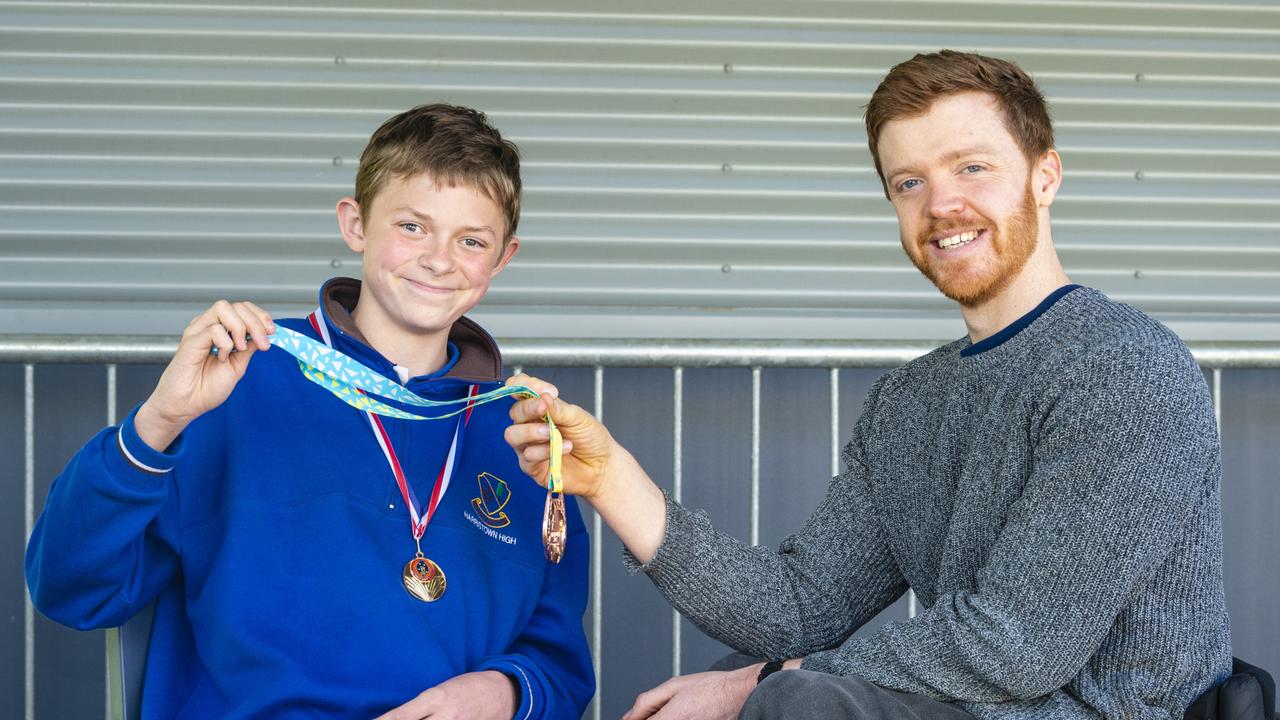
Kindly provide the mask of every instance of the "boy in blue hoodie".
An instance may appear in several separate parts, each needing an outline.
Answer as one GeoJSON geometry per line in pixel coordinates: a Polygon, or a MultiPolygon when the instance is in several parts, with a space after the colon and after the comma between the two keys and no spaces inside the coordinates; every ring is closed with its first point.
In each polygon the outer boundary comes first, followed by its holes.
{"type": "MultiPolygon", "coordinates": [[[[219,717],[570,718],[580,716],[594,690],[594,678],[581,620],[586,600],[588,537],[575,505],[569,505],[564,560],[554,565],[545,560],[541,524],[545,491],[523,473],[502,437],[511,401],[471,406],[456,418],[422,422],[359,412],[304,376],[293,356],[269,346],[276,322],[253,303],[219,301],[191,322],[151,396],[121,423],[94,436],[54,482],[28,547],[26,572],[34,604],[45,616],[81,630],[119,625],[153,601],[156,605],[143,698],[143,717],[219,717]]],[[[362,257],[362,281],[336,277],[321,288],[319,308],[307,318],[278,323],[324,343],[428,400],[457,401],[502,385],[502,361],[492,337],[464,316],[517,252],[520,187],[518,150],[473,109],[430,104],[391,118],[375,132],[361,157],[354,196],[338,201],[337,215],[345,243],[362,257]]]]}

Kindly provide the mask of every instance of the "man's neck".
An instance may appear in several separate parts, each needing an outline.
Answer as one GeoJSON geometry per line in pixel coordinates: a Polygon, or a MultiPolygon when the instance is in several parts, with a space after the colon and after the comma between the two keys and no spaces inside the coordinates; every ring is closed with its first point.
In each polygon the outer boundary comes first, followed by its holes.
{"type": "Polygon", "coordinates": [[[1049,243],[1046,254],[1039,249],[1015,279],[997,295],[978,305],[961,305],[962,315],[972,343],[977,343],[998,332],[1032,310],[1053,291],[1071,282],[1049,243]]]}
{"type": "Polygon", "coordinates": [[[351,314],[352,320],[371,347],[393,363],[408,368],[408,377],[417,377],[435,372],[443,367],[448,358],[448,331],[431,334],[417,335],[397,326],[387,318],[383,318],[374,313],[362,313],[358,304],[351,314]]]}

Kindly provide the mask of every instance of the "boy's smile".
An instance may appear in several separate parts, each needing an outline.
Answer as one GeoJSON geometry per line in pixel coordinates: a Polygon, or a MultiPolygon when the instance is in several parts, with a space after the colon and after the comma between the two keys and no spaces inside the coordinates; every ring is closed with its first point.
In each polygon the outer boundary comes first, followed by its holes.
{"type": "Polygon", "coordinates": [[[501,207],[470,185],[442,185],[426,174],[406,178],[390,177],[362,215],[354,201],[347,197],[337,205],[339,218],[348,247],[362,255],[362,290],[352,318],[373,347],[393,361],[409,367],[412,375],[429,373],[443,364],[448,333],[454,322],[483,298],[492,279],[498,275],[518,249],[518,238],[512,237],[504,246],[505,220],[501,207]]]}

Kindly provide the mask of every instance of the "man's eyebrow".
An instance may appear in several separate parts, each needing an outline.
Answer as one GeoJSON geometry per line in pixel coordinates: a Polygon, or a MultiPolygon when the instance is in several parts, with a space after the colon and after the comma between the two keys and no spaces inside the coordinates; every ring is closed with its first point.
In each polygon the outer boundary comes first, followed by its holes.
{"type": "Polygon", "coordinates": [[[942,162],[952,162],[968,156],[976,155],[993,154],[995,151],[993,147],[987,144],[979,144],[957,149],[947,153],[940,158],[942,162]]]}
{"type": "MultiPolygon", "coordinates": [[[[950,151],[939,157],[937,161],[944,164],[948,164],[969,156],[991,154],[995,152],[993,146],[986,144],[978,144],[960,148],[950,151]]],[[[908,165],[891,169],[884,174],[886,179],[905,173],[913,174],[919,171],[913,166],[908,165]]]]}

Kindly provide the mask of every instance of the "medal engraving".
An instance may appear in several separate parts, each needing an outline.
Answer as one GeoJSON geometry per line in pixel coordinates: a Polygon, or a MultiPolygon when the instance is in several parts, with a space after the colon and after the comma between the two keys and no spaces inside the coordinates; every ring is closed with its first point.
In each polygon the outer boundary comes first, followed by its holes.
{"type": "Polygon", "coordinates": [[[405,565],[403,572],[403,583],[406,590],[410,595],[424,602],[433,602],[437,600],[444,594],[446,587],[446,578],[441,568],[431,560],[419,555],[405,565]]]}
{"type": "Polygon", "coordinates": [[[544,514],[542,530],[545,553],[548,560],[553,563],[559,563],[564,554],[567,534],[564,502],[562,493],[548,493],[544,509],[544,514]]]}

